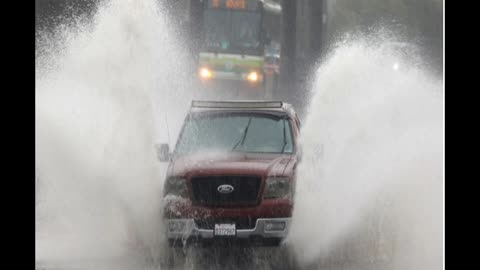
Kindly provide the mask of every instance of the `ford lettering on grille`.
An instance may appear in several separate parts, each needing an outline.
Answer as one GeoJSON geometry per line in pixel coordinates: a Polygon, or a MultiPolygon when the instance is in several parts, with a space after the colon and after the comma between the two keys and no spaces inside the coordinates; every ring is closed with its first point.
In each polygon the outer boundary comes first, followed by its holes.
{"type": "Polygon", "coordinates": [[[223,185],[218,186],[217,191],[220,193],[224,194],[228,194],[234,191],[234,187],[230,185],[225,184],[223,185]]]}

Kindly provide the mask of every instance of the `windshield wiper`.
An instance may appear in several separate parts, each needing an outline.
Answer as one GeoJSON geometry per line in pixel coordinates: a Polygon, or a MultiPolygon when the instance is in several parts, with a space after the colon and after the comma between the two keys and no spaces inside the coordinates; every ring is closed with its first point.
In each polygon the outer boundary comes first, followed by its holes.
{"type": "Polygon", "coordinates": [[[241,138],[240,139],[235,145],[232,149],[231,151],[234,151],[238,145],[243,145],[244,142],[250,125],[252,118],[253,117],[250,117],[248,122],[244,130],[241,138]]]}
{"type": "Polygon", "coordinates": [[[286,132],[286,121],[287,120],[283,119],[283,139],[284,141],[281,152],[283,155],[286,145],[287,145],[286,132]]]}

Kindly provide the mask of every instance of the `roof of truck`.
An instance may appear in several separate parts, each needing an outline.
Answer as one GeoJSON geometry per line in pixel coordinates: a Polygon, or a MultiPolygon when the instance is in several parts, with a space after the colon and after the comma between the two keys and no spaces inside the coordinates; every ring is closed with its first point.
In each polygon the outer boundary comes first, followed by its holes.
{"type": "Polygon", "coordinates": [[[190,111],[194,113],[200,112],[219,111],[235,111],[264,112],[281,113],[285,113],[291,116],[295,116],[296,114],[291,104],[281,101],[262,101],[256,100],[228,101],[207,101],[193,100],[191,106],[190,111]]]}

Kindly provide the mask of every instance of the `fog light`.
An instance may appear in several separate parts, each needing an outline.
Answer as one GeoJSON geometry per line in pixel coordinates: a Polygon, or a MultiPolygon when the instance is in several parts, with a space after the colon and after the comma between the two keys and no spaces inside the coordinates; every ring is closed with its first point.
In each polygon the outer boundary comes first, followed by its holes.
{"type": "Polygon", "coordinates": [[[186,226],[185,221],[169,221],[168,226],[169,232],[176,233],[184,232],[186,226]]]}
{"type": "Polygon", "coordinates": [[[265,231],[284,231],[286,226],[285,222],[283,221],[268,221],[266,222],[265,223],[265,228],[264,226],[265,231]]]}

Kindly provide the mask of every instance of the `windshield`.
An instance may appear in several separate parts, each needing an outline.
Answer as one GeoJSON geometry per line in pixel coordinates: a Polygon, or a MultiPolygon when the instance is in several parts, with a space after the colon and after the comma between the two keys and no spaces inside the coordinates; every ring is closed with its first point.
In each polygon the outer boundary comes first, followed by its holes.
{"type": "Polygon", "coordinates": [[[218,113],[214,114],[204,114],[189,118],[186,122],[176,147],[176,154],[187,154],[205,151],[234,151],[254,153],[293,153],[293,149],[290,124],[288,120],[284,117],[263,114],[237,113],[221,114],[218,113]]]}
{"type": "Polygon", "coordinates": [[[256,12],[234,11],[219,9],[206,9],[204,18],[205,44],[207,50],[212,51],[237,52],[245,53],[260,52],[261,50],[260,38],[261,18],[260,13],[256,12]]]}

